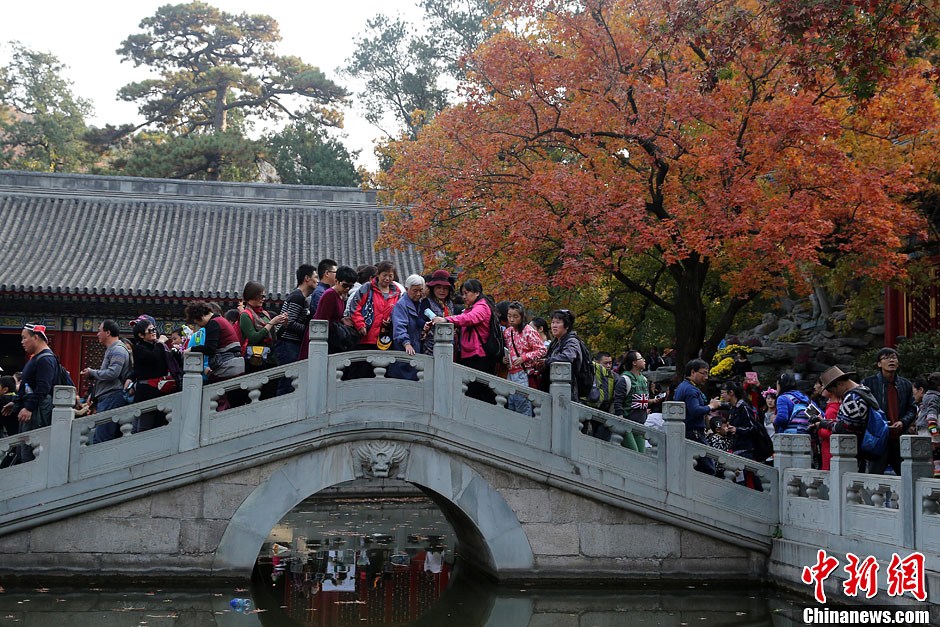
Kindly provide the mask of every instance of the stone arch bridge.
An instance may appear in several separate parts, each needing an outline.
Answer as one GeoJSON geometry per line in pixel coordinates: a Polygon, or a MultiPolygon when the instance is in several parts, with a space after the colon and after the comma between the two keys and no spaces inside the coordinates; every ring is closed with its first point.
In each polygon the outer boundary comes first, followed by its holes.
{"type": "Polygon", "coordinates": [[[868,552],[883,560],[905,547],[927,551],[930,586],[935,586],[940,493],[940,480],[924,479],[929,456],[918,437],[904,440],[911,477],[871,479],[848,471],[855,439],[834,438],[834,471],[808,470],[808,444],[802,436],[777,436],[777,468],[763,465],[684,440],[684,405],[667,402],[662,432],[570,402],[570,365],[553,364],[550,393],[527,390],[536,413],[530,418],[505,409],[506,396],[520,389],[513,383],[453,364],[452,325],[436,325],[434,357],[390,352],[354,352],[327,356],[327,323],[312,321],[309,360],[206,386],[201,381],[202,355],[186,354],[181,393],[86,417],[73,418],[73,388],[57,387],[52,426],[0,441],[0,450],[19,445],[33,447],[35,461],[0,470],[0,574],[248,578],[262,544],[279,519],[306,497],[355,478],[401,478],[428,493],[454,525],[461,553],[498,580],[604,578],[771,578],[794,582],[819,545],[838,550],[865,542],[868,552]],[[160,411],[169,421],[164,427],[132,435],[132,421],[144,411],[160,411]],[[96,423],[118,422],[124,437],[102,444],[88,445],[96,423]],[[581,435],[579,426],[588,419],[605,422],[614,434],[610,443],[581,435]],[[293,393],[261,401],[261,387],[280,376],[292,380],[293,393]],[[693,472],[695,460],[706,455],[725,466],[725,479],[693,472]],[[376,378],[342,380],[343,369],[356,362],[369,362],[376,378]],[[471,382],[483,383],[496,393],[496,406],[466,396],[471,382]],[[417,382],[387,377],[389,367],[398,360],[417,369],[417,382]],[[765,490],[750,490],[731,480],[736,471],[755,472],[765,490]],[[627,431],[650,442],[642,455],[619,445],[627,431]],[[225,392],[245,395],[245,404],[219,412],[218,401],[225,392]]]}

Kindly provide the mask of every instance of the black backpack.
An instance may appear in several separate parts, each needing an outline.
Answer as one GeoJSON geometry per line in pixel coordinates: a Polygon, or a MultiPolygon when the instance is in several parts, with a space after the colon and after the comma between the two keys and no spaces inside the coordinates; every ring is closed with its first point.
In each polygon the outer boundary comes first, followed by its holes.
{"type": "MultiPolygon", "coordinates": [[[[575,334],[575,338],[579,344],[580,356],[580,361],[572,366],[577,368],[571,373],[577,384],[578,394],[579,398],[591,399],[594,386],[594,381],[593,354],[584,342],[575,334]]],[[[593,400],[597,401],[597,395],[593,400]]]]}
{"type": "Polygon", "coordinates": [[[489,336],[483,344],[484,353],[486,357],[502,360],[505,352],[505,347],[502,328],[497,317],[495,304],[489,296],[483,296],[490,310],[489,329],[489,336]]]}

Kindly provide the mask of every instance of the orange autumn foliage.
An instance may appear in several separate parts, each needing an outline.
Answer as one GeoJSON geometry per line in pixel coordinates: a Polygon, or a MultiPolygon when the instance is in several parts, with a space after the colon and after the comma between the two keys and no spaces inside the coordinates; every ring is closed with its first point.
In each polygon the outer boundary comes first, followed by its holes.
{"type": "Polygon", "coordinates": [[[440,113],[416,140],[390,145],[395,166],[381,178],[385,201],[393,207],[382,235],[385,245],[417,244],[432,266],[446,259],[469,274],[482,275],[497,294],[544,297],[548,285],[574,288],[598,277],[611,276],[674,316],[680,356],[694,355],[706,339],[712,347],[727,332],[737,312],[757,296],[793,286],[804,289],[834,268],[849,267],[858,275],[885,281],[904,276],[903,245],[926,231],[925,221],[903,199],[926,185],[925,174],[937,171],[936,143],[940,112],[933,70],[926,61],[897,54],[883,54],[878,63],[890,63],[870,98],[855,98],[835,66],[814,66],[807,81],[806,57],[821,58],[819,38],[784,37],[775,5],[757,0],[717,2],[653,0],[501,0],[493,17],[506,27],[473,53],[473,72],[462,86],[463,102],[440,113]],[[708,276],[719,276],[727,295],[723,316],[706,329],[704,291],[708,276]],[[663,270],[650,278],[630,274],[631,260],[641,255],[657,260],[663,270]]]}

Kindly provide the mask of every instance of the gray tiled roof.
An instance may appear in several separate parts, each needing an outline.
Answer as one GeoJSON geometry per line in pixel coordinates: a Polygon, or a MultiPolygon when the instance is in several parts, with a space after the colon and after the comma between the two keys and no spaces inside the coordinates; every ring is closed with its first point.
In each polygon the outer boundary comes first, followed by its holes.
{"type": "Polygon", "coordinates": [[[0,171],[0,292],[21,292],[54,295],[78,295],[237,299],[246,281],[255,279],[265,285],[270,299],[283,299],[295,285],[295,267],[327,257],[352,266],[390,258],[402,276],[423,270],[419,255],[411,248],[404,252],[375,251],[373,245],[379,233],[383,213],[375,204],[375,193],[355,189],[251,184],[214,183],[11,172],[0,171]]]}

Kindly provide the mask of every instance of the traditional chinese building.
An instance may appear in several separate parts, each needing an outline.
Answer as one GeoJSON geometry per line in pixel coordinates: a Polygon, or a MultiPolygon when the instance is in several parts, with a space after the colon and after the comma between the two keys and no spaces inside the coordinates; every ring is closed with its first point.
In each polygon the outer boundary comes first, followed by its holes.
{"type": "Polygon", "coordinates": [[[348,188],[187,181],[0,171],[0,365],[8,372],[21,369],[26,360],[19,339],[24,322],[41,322],[47,326],[53,348],[73,377],[85,366],[99,367],[104,350],[94,337],[101,320],[114,318],[129,336],[128,322],[144,312],[154,316],[165,333],[180,324],[186,301],[216,300],[224,309],[236,305],[246,281],[259,280],[266,287],[270,308],[276,308],[295,286],[295,270],[301,263],[315,264],[325,256],[352,267],[389,258],[402,276],[423,270],[419,256],[409,247],[405,252],[375,251],[383,211],[376,205],[375,192],[348,188]]]}
{"type": "Polygon", "coordinates": [[[885,301],[885,346],[896,346],[898,338],[909,337],[916,334],[929,332],[940,328],[940,313],[938,313],[938,299],[940,292],[938,285],[938,269],[940,269],[940,257],[938,257],[931,269],[930,286],[919,293],[904,292],[890,287],[886,288],[885,301]]]}

